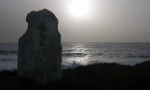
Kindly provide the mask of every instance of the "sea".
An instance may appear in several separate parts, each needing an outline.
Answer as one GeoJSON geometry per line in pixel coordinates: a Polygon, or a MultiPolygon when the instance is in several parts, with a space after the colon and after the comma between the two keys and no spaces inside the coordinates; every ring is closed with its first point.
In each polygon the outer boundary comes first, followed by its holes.
{"type": "MultiPolygon", "coordinates": [[[[150,43],[111,43],[113,42],[107,43],[109,42],[101,43],[95,42],[97,43],[73,43],[69,42],[71,43],[62,43],[62,69],[73,68],[80,66],[85,66],[90,64],[99,63],[117,63],[123,65],[130,65],[132,66],[136,64],[141,63],[145,61],[149,61],[150,59],[150,43]]],[[[18,47],[18,43],[0,43],[0,71],[5,70],[12,70],[17,69],[17,59],[18,47]]]]}

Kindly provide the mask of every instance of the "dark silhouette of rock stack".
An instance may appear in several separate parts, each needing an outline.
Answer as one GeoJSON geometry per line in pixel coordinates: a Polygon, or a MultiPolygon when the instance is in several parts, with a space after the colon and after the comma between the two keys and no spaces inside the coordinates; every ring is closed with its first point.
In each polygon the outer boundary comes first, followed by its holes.
{"type": "Polygon", "coordinates": [[[21,76],[31,78],[41,84],[45,84],[50,81],[54,81],[60,78],[61,78],[62,74],[61,66],[62,56],[61,40],[61,36],[58,30],[58,20],[55,15],[51,12],[45,9],[42,10],[37,12],[33,11],[28,14],[26,18],[26,22],[28,22],[28,28],[24,35],[20,38],[19,39],[18,58],[18,66],[17,64],[18,75],[21,76]]]}

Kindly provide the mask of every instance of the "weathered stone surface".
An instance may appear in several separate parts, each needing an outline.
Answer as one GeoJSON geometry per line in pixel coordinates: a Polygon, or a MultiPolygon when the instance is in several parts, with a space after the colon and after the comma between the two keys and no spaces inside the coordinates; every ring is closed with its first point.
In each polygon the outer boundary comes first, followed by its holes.
{"type": "Polygon", "coordinates": [[[45,9],[42,10],[37,12],[33,11],[28,14],[26,18],[26,22],[28,22],[28,28],[24,35],[20,38],[19,37],[18,60],[18,66],[17,64],[18,75],[21,76],[31,78],[41,84],[45,84],[50,81],[53,81],[57,79],[61,78],[62,73],[61,66],[62,57],[61,42],[61,36],[58,30],[58,20],[55,15],[51,12],[45,9]]]}

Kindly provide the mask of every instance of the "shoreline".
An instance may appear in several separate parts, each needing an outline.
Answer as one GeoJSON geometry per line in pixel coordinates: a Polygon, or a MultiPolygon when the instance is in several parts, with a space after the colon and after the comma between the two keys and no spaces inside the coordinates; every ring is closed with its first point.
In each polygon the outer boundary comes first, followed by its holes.
{"type": "Polygon", "coordinates": [[[118,89],[123,90],[145,90],[149,90],[150,88],[150,61],[145,61],[145,62],[131,66],[125,65],[121,65],[114,63],[99,63],[91,65],[84,66],[80,66],[75,68],[70,68],[63,70],[63,75],[61,79],[52,83],[53,82],[50,82],[43,86],[37,83],[33,80],[28,78],[20,77],[17,76],[17,70],[11,71],[5,70],[0,72],[0,89],[3,90],[9,89],[10,90],[26,90],[31,89],[35,90],[50,89],[55,90],[55,89],[59,90],[66,89],[70,89],[75,90],[80,89],[84,90],[91,89],[110,90],[118,89]]]}
{"type": "MultiPolygon", "coordinates": [[[[81,64],[77,62],[73,61],[74,62],[69,65],[63,65],[62,63],[61,67],[62,65],[62,70],[64,70],[70,68],[76,68],[80,66],[86,66],[96,64],[111,63],[109,64],[114,63],[125,66],[135,66],[137,64],[140,64],[144,62],[150,61],[149,59],[142,59],[144,60],[139,59],[138,63],[136,60],[136,63],[134,61],[130,62],[111,62],[107,61],[103,62],[97,62],[89,64],[83,65],[85,64],[81,64]]],[[[12,68],[7,68],[7,67],[4,69],[0,69],[0,72],[5,70],[12,71],[16,70],[18,68],[14,66],[18,66],[16,65],[18,64],[14,65],[13,63],[12,68]]],[[[2,66],[4,66],[3,64],[2,66]]],[[[0,63],[0,65],[1,65],[1,64],[0,63]]]]}

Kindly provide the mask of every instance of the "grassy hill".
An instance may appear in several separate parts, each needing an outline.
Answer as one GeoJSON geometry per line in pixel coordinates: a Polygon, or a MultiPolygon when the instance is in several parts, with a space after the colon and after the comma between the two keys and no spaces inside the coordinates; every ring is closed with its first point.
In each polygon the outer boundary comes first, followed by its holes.
{"type": "Polygon", "coordinates": [[[45,85],[44,86],[40,85],[33,80],[28,78],[20,77],[17,76],[17,72],[16,70],[12,71],[1,71],[0,74],[0,90],[44,90],[76,90],[80,89],[85,90],[94,90],[92,89],[101,90],[150,90],[150,61],[147,61],[140,64],[136,64],[135,66],[125,66],[114,63],[102,63],[85,66],[80,66],[76,68],[63,70],[63,77],[59,80],[52,83],[50,82],[45,85]]]}

